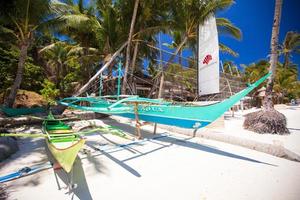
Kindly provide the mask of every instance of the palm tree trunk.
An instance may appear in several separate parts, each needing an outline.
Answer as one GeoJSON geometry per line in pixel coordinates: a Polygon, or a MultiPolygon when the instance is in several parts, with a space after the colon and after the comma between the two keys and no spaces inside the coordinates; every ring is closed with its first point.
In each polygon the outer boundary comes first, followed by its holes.
{"type": "Polygon", "coordinates": [[[179,63],[182,68],[182,50],[180,50],[179,55],[179,63]]]}
{"type": "Polygon", "coordinates": [[[133,94],[137,94],[136,88],[136,84],[134,82],[134,74],[136,66],[136,61],[138,50],[139,44],[140,43],[136,42],[134,48],[134,49],[131,65],[132,70],[131,72],[130,79],[129,81],[132,86],[132,88],[134,88],[133,92],[135,93],[133,94]]]}
{"type": "Polygon", "coordinates": [[[136,60],[138,51],[139,44],[140,43],[136,42],[134,48],[133,56],[131,64],[132,69],[132,73],[134,73],[135,69],[136,60]]]}
{"type": "Polygon", "coordinates": [[[139,0],[135,0],[135,2],[133,14],[132,16],[130,29],[128,39],[128,43],[126,51],[126,56],[125,67],[123,80],[122,89],[122,94],[125,94],[126,92],[127,74],[129,66],[130,58],[131,43],[134,27],[136,19],[137,11],[139,3],[139,0]]]}
{"type": "Polygon", "coordinates": [[[162,73],[160,81],[159,92],[158,93],[158,97],[156,98],[162,98],[163,96],[163,89],[164,77],[164,73],[162,73]]]}
{"type": "Polygon", "coordinates": [[[24,72],[26,57],[27,59],[27,51],[30,44],[30,39],[28,38],[21,42],[20,49],[20,56],[19,58],[17,72],[16,77],[14,83],[11,87],[10,93],[9,94],[4,103],[4,105],[8,107],[12,107],[14,103],[17,93],[17,92],[20,87],[22,80],[24,72]]]}
{"type": "Polygon", "coordinates": [[[264,109],[265,111],[269,111],[274,109],[274,107],[272,99],[272,93],[274,82],[274,81],[276,66],[278,62],[278,39],[280,23],[281,13],[282,4],[282,0],[276,0],[274,18],[272,31],[271,44],[271,50],[270,65],[270,69],[269,69],[272,74],[268,79],[267,87],[266,88],[266,92],[264,100],[264,109]]]}
{"type": "Polygon", "coordinates": [[[289,54],[287,51],[284,55],[284,63],[283,67],[286,68],[288,68],[289,64],[289,54]]]}

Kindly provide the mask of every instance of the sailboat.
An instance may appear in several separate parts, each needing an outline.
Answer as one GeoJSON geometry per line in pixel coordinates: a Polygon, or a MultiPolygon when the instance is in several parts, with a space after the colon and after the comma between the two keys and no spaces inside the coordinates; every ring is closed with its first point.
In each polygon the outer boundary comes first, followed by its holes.
{"type": "MultiPolygon", "coordinates": [[[[90,80],[90,81],[79,90],[75,96],[63,99],[59,103],[63,105],[82,110],[112,115],[116,115],[136,120],[137,122],[140,120],[161,124],[193,129],[198,129],[207,126],[218,118],[263,82],[270,76],[270,73],[261,78],[257,81],[246,88],[227,99],[221,102],[210,105],[201,106],[188,103],[176,103],[165,101],[162,99],[155,99],[143,98],[135,95],[131,96],[125,95],[120,95],[120,84],[118,84],[118,93],[114,96],[100,96],[96,97],[92,96],[84,97],[77,97],[85,91],[90,83],[99,77],[103,72],[112,62],[127,44],[125,43],[112,57],[110,61],[103,66],[90,80]]],[[[203,45],[198,47],[199,51],[198,56],[198,64],[199,72],[198,76],[199,82],[198,91],[199,95],[217,93],[219,92],[219,59],[218,38],[215,18],[212,15],[204,24],[199,27],[199,42],[203,45]]],[[[119,64],[119,68],[118,83],[120,83],[120,78],[121,64],[119,64]]]]}

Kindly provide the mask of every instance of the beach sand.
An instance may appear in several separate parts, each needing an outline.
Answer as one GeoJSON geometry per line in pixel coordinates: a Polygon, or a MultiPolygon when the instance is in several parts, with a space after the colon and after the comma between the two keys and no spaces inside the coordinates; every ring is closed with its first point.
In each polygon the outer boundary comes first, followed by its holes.
{"type": "MultiPolygon", "coordinates": [[[[81,152],[76,160],[73,171],[73,181],[76,187],[72,189],[67,187],[70,176],[60,170],[49,169],[30,176],[6,183],[11,199],[65,199],[79,199],[88,200],[92,199],[115,200],[123,199],[138,200],[161,200],[170,199],[174,200],[229,199],[282,199],[287,200],[300,199],[300,163],[276,157],[263,153],[233,145],[201,138],[193,138],[180,134],[172,133],[159,128],[156,135],[152,135],[152,126],[148,125],[143,128],[142,134],[147,139],[134,141],[108,134],[96,134],[88,137],[86,148],[90,153],[86,154],[81,152]],[[117,144],[126,144],[136,142],[124,147],[118,147],[117,144]],[[102,150],[96,152],[95,147],[102,150]]],[[[30,166],[52,159],[45,147],[45,142],[41,139],[20,139],[20,151],[1,164],[0,174],[2,175],[25,166],[30,166]]],[[[300,145],[299,137],[300,133],[299,114],[299,109],[285,109],[281,111],[288,116],[288,126],[292,134],[288,136],[282,136],[264,135],[262,140],[267,141],[277,140],[284,141],[297,151],[300,145]]],[[[102,120],[94,120],[94,122],[117,126],[129,134],[134,134],[134,128],[128,119],[115,117],[102,120]]],[[[223,131],[233,134],[250,134],[254,137],[262,136],[249,133],[241,128],[242,118],[237,117],[225,120],[225,127],[223,131]]],[[[87,122],[75,122],[83,125],[87,122]]]]}

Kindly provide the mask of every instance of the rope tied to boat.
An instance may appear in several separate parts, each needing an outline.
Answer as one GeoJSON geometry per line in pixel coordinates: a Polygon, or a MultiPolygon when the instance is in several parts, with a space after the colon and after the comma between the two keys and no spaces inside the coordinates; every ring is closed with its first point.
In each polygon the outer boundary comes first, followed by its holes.
{"type": "Polygon", "coordinates": [[[22,175],[28,174],[32,169],[29,167],[23,167],[25,168],[21,168],[18,172],[22,175]]]}

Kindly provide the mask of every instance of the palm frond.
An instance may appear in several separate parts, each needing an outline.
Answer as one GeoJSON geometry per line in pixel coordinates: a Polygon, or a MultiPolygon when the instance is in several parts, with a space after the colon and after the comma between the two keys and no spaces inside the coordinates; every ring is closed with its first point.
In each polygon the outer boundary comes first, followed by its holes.
{"type": "Polygon", "coordinates": [[[220,34],[227,35],[239,40],[242,39],[242,34],[241,30],[234,25],[232,23],[229,19],[223,18],[216,18],[216,20],[218,31],[220,34]]]}
{"type": "Polygon", "coordinates": [[[219,47],[221,51],[229,54],[235,57],[238,57],[240,55],[238,53],[233,50],[229,47],[224,44],[220,43],[219,42],[219,47]]]}

